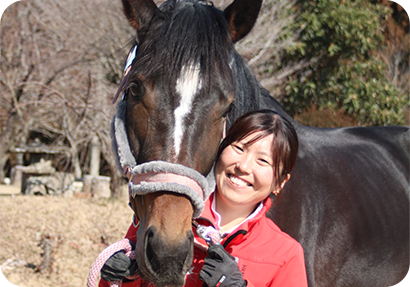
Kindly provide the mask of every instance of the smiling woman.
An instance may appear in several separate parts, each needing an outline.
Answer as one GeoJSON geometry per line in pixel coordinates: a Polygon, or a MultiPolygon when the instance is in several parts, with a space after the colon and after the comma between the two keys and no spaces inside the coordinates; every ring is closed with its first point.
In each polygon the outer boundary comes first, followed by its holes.
{"type": "Polygon", "coordinates": [[[290,173],[296,160],[298,145],[297,135],[291,124],[281,116],[269,110],[265,110],[241,117],[231,128],[226,139],[222,142],[215,171],[217,190],[215,194],[217,211],[222,215],[221,228],[225,229],[230,226],[235,226],[234,222],[239,222],[247,217],[257,206],[261,202],[272,193],[278,195],[290,177],[290,173]],[[228,219],[233,218],[233,223],[228,219]]]}
{"type": "MultiPolygon", "coordinates": [[[[242,205],[243,212],[248,209],[253,210],[258,203],[265,198],[272,192],[275,180],[274,175],[273,158],[270,150],[273,140],[273,135],[270,135],[251,144],[247,144],[248,140],[251,140],[252,134],[241,141],[233,143],[225,148],[216,167],[218,194],[217,193],[218,210],[223,202],[230,206],[238,204],[242,205]]],[[[256,136],[260,135],[257,132],[256,136]]]]}
{"type": "MultiPolygon", "coordinates": [[[[213,235],[212,241],[205,235],[195,237],[194,258],[193,263],[186,276],[184,286],[222,286],[307,286],[303,249],[299,243],[283,232],[269,219],[264,216],[271,205],[271,194],[278,195],[290,177],[290,173],[295,165],[298,148],[298,138],[292,124],[282,116],[270,110],[263,110],[248,113],[240,117],[231,127],[220,146],[215,171],[216,187],[214,192],[206,203],[203,212],[194,225],[199,225],[202,230],[217,232],[217,236],[213,235]]],[[[102,278],[108,281],[122,280],[126,275],[133,275],[138,269],[134,260],[130,260],[121,252],[110,258],[102,270],[102,278]]],[[[127,238],[137,243],[138,223],[130,227],[127,238]]],[[[139,278],[130,282],[124,282],[122,286],[144,286],[139,278]]],[[[108,286],[108,282],[101,280],[100,286],[108,286]]]]}

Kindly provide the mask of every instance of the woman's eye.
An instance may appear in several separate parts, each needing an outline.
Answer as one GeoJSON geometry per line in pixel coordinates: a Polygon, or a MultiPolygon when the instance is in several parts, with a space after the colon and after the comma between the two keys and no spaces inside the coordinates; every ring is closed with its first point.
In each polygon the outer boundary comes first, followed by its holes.
{"type": "Polygon", "coordinates": [[[236,144],[234,145],[233,146],[233,147],[236,151],[241,152],[243,152],[244,151],[242,147],[242,146],[236,144]]]}
{"type": "Polygon", "coordinates": [[[263,165],[271,165],[271,163],[268,159],[260,158],[257,160],[263,165]]]}

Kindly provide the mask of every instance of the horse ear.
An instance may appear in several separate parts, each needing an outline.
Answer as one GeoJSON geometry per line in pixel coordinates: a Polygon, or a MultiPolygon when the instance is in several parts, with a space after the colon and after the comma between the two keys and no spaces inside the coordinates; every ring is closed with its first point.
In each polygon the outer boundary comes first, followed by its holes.
{"type": "Polygon", "coordinates": [[[236,0],[224,10],[224,16],[228,23],[231,31],[231,38],[234,43],[238,41],[247,35],[251,30],[255,23],[259,13],[262,4],[262,0],[236,0]]]}
{"type": "Polygon", "coordinates": [[[139,31],[145,27],[147,27],[149,23],[152,19],[157,9],[157,7],[153,0],[122,0],[123,6],[123,11],[129,22],[132,27],[139,31]]]}

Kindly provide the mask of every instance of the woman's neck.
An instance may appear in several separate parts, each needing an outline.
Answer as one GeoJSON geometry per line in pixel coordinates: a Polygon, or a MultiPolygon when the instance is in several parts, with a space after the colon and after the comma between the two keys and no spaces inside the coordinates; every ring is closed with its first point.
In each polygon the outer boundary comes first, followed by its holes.
{"type": "Polygon", "coordinates": [[[238,206],[227,204],[219,195],[216,191],[214,201],[215,199],[215,208],[221,218],[220,223],[220,228],[222,232],[229,230],[243,222],[254,210],[257,207],[245,208],[242,206],[238,206]]]}

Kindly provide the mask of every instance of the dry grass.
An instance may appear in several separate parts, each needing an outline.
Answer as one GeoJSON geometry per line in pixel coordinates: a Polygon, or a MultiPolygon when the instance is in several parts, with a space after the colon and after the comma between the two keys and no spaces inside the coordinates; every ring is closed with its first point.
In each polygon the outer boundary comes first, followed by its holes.
{"type": "Polygon", "coordinates": [[[87,199],[56,197],[33,197],[18,195],[16,196],[0,196],[0,263],[4,276],[13,284],[23,287],[36,286],[85,286],[89,270],[97,256],[106,246],[123,238],[131,222],[132,212],[125,201],[100,199],[87,199]],[[43,248],[39,245],[47,238],[51,243],[50,266],[44,263],[42,271],[37,270],[43,261],[43,248]],[[45,267],[51,267],[50,272],[45,267]]]}

